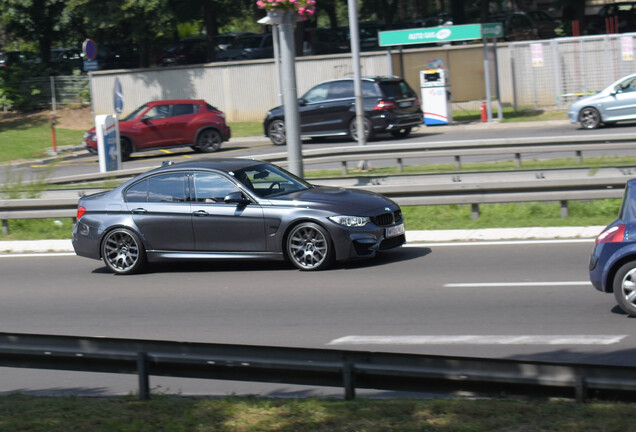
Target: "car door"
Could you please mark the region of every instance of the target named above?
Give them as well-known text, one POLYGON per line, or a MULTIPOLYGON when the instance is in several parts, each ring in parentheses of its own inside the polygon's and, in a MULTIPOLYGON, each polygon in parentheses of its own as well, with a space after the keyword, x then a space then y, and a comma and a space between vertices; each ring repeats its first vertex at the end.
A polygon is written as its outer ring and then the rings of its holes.
POLYGON ((188 180, 185 173, 178 172, 161 174, 146 178, 132 185, 126 192, 127 207, 132 216, 133 220, 146 244, 148 250, 192 250, 194 246, 191 217, 191 206, 189 200, 188 180))
POLYGON ((311 134, 347 132, 349 120, 352 116, 354 100, 353 80, 343 80, 324 83, 307 92, 303 99, 303 104, 300 109, 301 123, 301 132, 311 134))
POLYGON ((172 109, 171 105, 156 105, 150 108, 140 119, 135 125, 136 146, 137 150, 141 149, 165 146, 173 142, 176 138, 176 134, 171 113, 172 109))
POLYGON ((165 126, 168 130, 165 135, 172 137, 171 141, 166 144, 170 145, 175 145, 194 144, 194 131, 190 131, 188 127, 195 117, 200 108, 199 104, 186 103, 181 104, 175 104, 171 105, 171 111, 170 122, 165 126))
POLYGON ((616 121, 636 118, 636 77, 631 77, 619 83, 614 89, 614 93, 609 96, 604 104, 605 115, 603 115, 604 120, 616 121))
POLYGON ((256 203, 243 204, 227 203, 223 199, 232 192, 240 192, 239 187, 229 179, 217 173, 201 172, 194 172, 191 177, 193 191, 192 216, 195 250, 211 252, 254 252, 266 250, 266 244, 265 227, 262 207, 256 203))

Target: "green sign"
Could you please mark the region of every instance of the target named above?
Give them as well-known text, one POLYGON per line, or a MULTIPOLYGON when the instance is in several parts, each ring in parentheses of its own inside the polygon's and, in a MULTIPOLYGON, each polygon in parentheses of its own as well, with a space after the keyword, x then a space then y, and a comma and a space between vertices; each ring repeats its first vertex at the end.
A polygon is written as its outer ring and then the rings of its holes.
POLYGON ((474 24, 453 26, 387 31, 379 32, 379 46, 388 46, 405 45, 427 43, 440 43, 456 41, 482 39, 482 26, 485 37, 501 37, 503 34, 503 28, 501 24, 494 24, 474 24))
POLYGON ((498 38, 503 37, 503 23, 487 23, 482 25, 482 36, 485 38, 498 38))

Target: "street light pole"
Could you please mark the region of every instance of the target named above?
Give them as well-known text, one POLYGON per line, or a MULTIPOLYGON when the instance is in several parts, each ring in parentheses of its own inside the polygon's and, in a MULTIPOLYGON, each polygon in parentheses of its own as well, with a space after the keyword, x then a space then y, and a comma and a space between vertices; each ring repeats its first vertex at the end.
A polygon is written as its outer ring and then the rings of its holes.
MULTIPOLYGON (((357 135, 357 141, 359 146, 366 146, 366 137, 364 131, 364 122, 365 122, 361 80, 360 57, 359 28, 358 21, 357 0, 348 0, 349 29, 350 35, 352 58, 352 67, 354 75, 354 91, 356 111, 357 135)), ((358 167, 359 170, 365 170, 368 168, 365 160, 359 162, 358 167)))
POLYGON ((303 172, 302 156, 300 134, 300 121, 296 82, 295 63, 294 24, 297 15, 294 10, 289 9, 284 11, 281 24, 279 25, 280 35, 280 45, 282 65, 283 98, 284 104, 285 122, 286 140, 288 155, 288 167, 290 172, 302 178, 303 172))

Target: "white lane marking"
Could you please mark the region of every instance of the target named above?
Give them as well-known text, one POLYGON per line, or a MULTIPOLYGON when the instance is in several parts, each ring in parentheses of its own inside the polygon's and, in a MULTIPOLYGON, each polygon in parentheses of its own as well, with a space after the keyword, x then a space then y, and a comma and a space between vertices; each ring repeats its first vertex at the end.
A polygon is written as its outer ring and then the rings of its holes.
POLYGON ((390 336, 361 336, 351 335, 329 341, 328 345, 448 345, 463 344, 486 345, 608 345, 618 343, 629 335, 434 335, 390 336))
POLYGON ((432 242, 414 242, 403 245, 402 247, 442 247, 465 246, 481 246, 504 245, 525 245, 534 244, 538 245, 543 244, 554 244, 577 243, 588 243, 596 241, 590 238, 588 239, 562 239, 540 240, 506 240, 484 241, 481 240, 469 241, 432 242))
POLYGON ((587 281, 555 281, 551 282, 547 281, 548 282, 496 282, 474 283, 448 283, 443 285, 443 287, 461 288, 498 287, 532 287, 555 286, 591 286, 591 282, 587 281))
POLYGON ((46 253, 27 253, 5 254, 0 254, 0 258, 21 258, 28 257, 26 258, 33 257, 48 257, 71 256, 76 256, 75 252, 48 252, 46 253))

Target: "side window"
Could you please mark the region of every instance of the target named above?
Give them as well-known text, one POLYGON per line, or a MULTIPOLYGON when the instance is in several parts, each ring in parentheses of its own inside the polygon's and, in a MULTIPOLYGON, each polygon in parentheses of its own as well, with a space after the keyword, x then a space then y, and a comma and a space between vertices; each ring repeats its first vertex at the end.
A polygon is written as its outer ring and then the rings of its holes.
POLYGON ((146 179, 135 184, 129 188, 126 192, 126 200, 129 202, 147 202, 148 192, 148 180, 146 179))
POLYGON ((312 89, 305 94, 303 98, 308 102, 318 102, 327 99, 328 85, 326 84, 322 84, 312 89))
POLYGON ((193 177, 194 183, 195 201, 199 203, 207 203, 224 202, 224 198, 230 193, 240 191, 233 183, 219 175, 208 173, 194 173, 193 177))
POLYGON ((154 120, 166 118, 170 116, 170 105, 159 105, 153 107, 144 115, 144 119, 154 120))
POLYGON ((381 94, 374 83, 369 81, 362 81, 362 93, 363 97, 381 97, 381 94))
POLYGON ((330 83, 329 88, 328 95, 328 99, 334 99, 353 98, 354 94, 353 81, 349 80, 345 81, 339 81, 330 83))
POLYGON ((187 184, 185 174, 181 173, 169 173, 171 174, 166 174, 154 176, 148 179, 148 202, 187 202, 187 184))
POLYGON ((176 105, 172 105, 172 117, 180 116, 185 115, 189 115, 195 113, 195 109, 196 105, 188 104, 174 104, 176 105))

